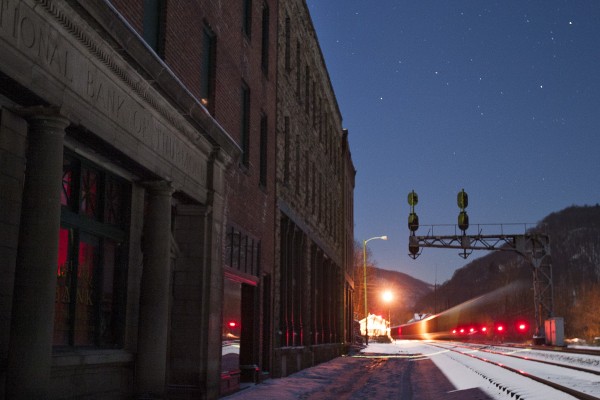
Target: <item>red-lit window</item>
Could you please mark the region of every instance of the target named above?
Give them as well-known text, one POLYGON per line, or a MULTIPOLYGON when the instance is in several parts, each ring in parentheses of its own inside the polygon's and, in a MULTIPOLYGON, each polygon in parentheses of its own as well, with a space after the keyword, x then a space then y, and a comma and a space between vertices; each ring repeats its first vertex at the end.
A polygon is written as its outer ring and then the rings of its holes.
POLYGON ((61 222, 57 271, 57 284, 55 301, 54 346, 118 347, 123 344, 127 258, 126 254, 127 222, 124 217, 130 213, 128 208, 130 185, 115 176, 71 155, 66 155, 63 165, 63 188, 61 222))
POLYGON ((91 218, 96 219, 98 218, 98 176, 97 172, 86 167, 82 167, 81 172, 81 185, 80 208, 80 213, 84 214, 91 218))
POLYGON ((104 222, 114 225, 119 225, 123 222, 122 217, 124 189, 121 183, 113 179, 107 179, 105 186, 106 187, 105 194, 104 222))
POLYGON ((71 164, 72 160, 66 157, 63 162, 63 177, 62 182, 61 201, 61 205, 65 206, 69 206, 71 204, 71 200, 73 189, 73 173, 71 164))

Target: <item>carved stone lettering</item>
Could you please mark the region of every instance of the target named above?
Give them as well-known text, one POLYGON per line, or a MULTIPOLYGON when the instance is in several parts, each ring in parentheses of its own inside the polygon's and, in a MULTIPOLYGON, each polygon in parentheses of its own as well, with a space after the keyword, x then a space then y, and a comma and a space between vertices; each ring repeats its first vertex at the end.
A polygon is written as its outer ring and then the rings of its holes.
POLYGON ((90 70, 88 70, 87 77, 86 93, 94 105, 106 113, 114 119, 118 121, 122 121, 121 116, 121 111, 126 99, 117 88, 109 84, 103 83, 100 79, 96 79, 95 74, 90 70))
MULTIPOLYGON (((179 132, 168 124, 153 110, 148 109, 141 93, 137 96, 131 87, 127 87, 122 76, 117 78, 120 57, 116 52, 112 55, 115 61, 114 65, 107 67, 103 59, 102 64, 96 64, 93 55, 81 50, 69 40, 80 40, 75 31, 74 36, 51 25, 25 3, 17 0, 0 0, 0 43, 3 41, 29 57, 44 70, 64 83, 68 89, 79 95, 81 99, 118 124, 128 133, 147 146, 152 151, 186 173, 190 177, 203 185, 206 181, 206 164, 208 156, 181 137, 179 132)), ((85 44, 87 48, 93 45, 93 37, 85 44)), ((90 126, 91 130, 105 128, 90 126)))

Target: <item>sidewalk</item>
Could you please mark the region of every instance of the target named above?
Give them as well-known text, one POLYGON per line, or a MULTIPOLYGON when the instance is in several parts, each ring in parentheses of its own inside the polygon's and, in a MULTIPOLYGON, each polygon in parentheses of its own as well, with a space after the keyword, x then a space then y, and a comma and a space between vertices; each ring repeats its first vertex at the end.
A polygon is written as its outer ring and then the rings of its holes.
MULTIPOLYGON (((257 400, 282 399, 338 400, 349 399, 365 400, 382 399, 429 400, 435 399, 464 400, 485 400, 490 398, 478 389, 473 389, 457 391, 447 378, 430 359, 425 359, 414 354, 393 354, 378 351, 388 349, 380 344, 375 346, 370 345, 363 352, 350 356, 340 357, 281 379, 270 379, 260 384, 251 386, 224 398, 228 400, 240 399, 257 400)), ((389 348, 394 349, 390 343, 389 348)))

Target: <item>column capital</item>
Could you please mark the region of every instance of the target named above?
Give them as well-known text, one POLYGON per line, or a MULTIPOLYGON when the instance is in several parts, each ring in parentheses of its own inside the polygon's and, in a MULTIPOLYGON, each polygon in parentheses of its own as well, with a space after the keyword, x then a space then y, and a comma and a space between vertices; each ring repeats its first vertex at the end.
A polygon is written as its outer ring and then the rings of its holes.
POLYGON ((61 114, 58 107, 48 106, 34 106, 13 110, 13 111, 28 121, 31 127, 35 129, 41 127, 53 128, 62 131, 72 123, 68 118, 61 114))
POLYGON ((175 190, 173 186, 171 181, 163 180, 158 180, 156 181, 145 181, 141 182, 142 186, 151 193, 155 195, 161 195, 168 196, 172 195, 175 190))

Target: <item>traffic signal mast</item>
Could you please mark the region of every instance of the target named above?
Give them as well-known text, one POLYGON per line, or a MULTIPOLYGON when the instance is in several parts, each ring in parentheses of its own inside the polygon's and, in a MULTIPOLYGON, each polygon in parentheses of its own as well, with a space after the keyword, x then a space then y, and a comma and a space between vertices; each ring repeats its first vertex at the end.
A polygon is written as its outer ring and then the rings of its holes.
POLYGON ((525 258, 533 268, 534 309, 536 326, 534 337, 534 344, 547 343, 557 345, 563 345, 563 329, 562 318, 554 318, 553 311, 553 286, 549 237, 545 234, 536 233, 484 235, 480 233, 476 235, 468 235, 466 232, 469 226, 469 221, 466 209, 468 205, 468 196, 464 189, 458 193, 457 202, 460 209, 457 226, 461 233, 453 235, 433 235, 433 224, 427 236, 416 235, 419 225, 419 220, 414 208, 418 202, 418 197, 414 190, 409 193, 408 200, 411 209, 408 220, 408 226, 410 231, 409 242, 409 256, 415 260, 421 253, 421 247, 461 249, 462 251, 459 255, 465 259, 475 250, 502 251, 513 251, 525 258))

